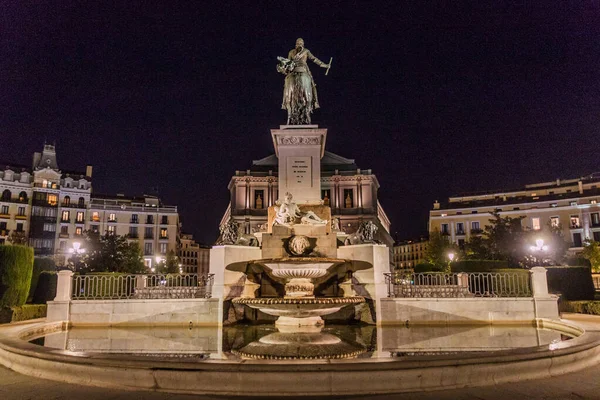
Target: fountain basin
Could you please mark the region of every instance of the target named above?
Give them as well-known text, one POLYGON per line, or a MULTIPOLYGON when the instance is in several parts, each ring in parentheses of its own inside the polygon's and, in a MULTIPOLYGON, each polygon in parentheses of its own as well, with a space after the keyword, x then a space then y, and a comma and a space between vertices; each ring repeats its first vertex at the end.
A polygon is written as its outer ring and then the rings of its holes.
POLYGON ((277 326, 318 326, 324 324, 321 316, 334 313, 346 306, 360 304, 365 302, 364 297, 357 296, 355 297, 317 298, 236 298, 231 301, 235 304, 242 304, 259 310, 267 314, 280 317, 275 324, 277 326))

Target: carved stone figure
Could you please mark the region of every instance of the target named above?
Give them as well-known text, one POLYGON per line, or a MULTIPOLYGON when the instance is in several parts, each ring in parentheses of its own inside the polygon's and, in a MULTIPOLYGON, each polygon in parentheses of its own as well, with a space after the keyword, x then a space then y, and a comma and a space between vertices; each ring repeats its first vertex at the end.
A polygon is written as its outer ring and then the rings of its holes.
POLYGON ((238 239, 239 235, 239 225, 236 221, 231 218, 230 217, 227 221, 222 224, 219 228, 220 233, 220 237, 217 241, 217 245, 231 245, 236 243, 238 239))
POLYGON ((297 204, 292 201, 292 195, 288 192, 285 196, 283 202, 275 207, 275 217, 273 221, 273 225, 281 225, 290 226, 296 224, 299 218, 302 224, 319 225, 323 225, 327 223, 327 220, 324 220, 317 216, 314 212, 310 211, 304 212, 306 213, 301 212, 297 204))
POLYGON ((304 255, 310 249, 311 245, 309 240, 306 236, 300 235, 290 237, 292 238, 289 240, 288 247, 289 251, 292 255, 299 256, 304 255))
POLYGON ((358 229, 354 234, 347 237, 345 241, 345 245, 350 245, 370 243, 381 243, 373 238, 379 228, 371 221, 361 223, 358 229))
POLYGON ((277 67, 277 71, 285 75, 284 92, 283 96, 282 109, 288 110, 288 125, 302 125, 311 123, 311 114, 313 110, 319 108, 316 86, 306 60, 311 60, 322 68, 329 68, 331 64, 326 64, 315 57, 309 50, 305 48, 303 39, 299 38, 296 41, 296 46, 288 54, 288 58, 278 57, 279 63, 277 67))
POLYGON ((255 236, 247 234, 239 234, 239 225, 236 221, 231 218, 229 218, 226 222, 221 225, 219 229, 220 231, 220 237, 216 244, 219 245, 235 245, 248 246, 259 247, 259 241, 255 236))
POLYGON ((341 230, 340 225, 340 221, 338 217, 336 217, 332 219, 332 230, 335 231, 339 231, 341 230))

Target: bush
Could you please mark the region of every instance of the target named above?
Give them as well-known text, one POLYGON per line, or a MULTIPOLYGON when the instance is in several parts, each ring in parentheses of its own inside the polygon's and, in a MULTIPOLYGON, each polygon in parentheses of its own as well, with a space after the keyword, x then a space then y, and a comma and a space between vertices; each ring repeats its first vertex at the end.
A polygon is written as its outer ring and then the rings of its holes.
POLYGON ((11 308, 4 308, 0 309, 0 323, 6 323, 22 321, 33 319, 46 317, 47 310, 47 306, 44 304, 26 304, 28 305, 9 307, 11 308))
POLYGON ((496 272, 500 269, 508 269, 508 262, 505 260, 460 260, 451 263, 451 270, 456 273, 461 272, 496 272))
POLYGON ((44 271, 40 273, 35 291, 33 295, 33 303, 38 304, 44 304, 48 301, 52 301, 56 296, 57 273, 53 271, 44 271))
POLYGON ((4 307, 19 306, 25 304, 29 293, 33 271, 34 253, 31 247, 12 245, 0 245, 0 307, 4 307))
POLYGON ((431 263, 421 263, 415 265, 414 270, 415 273, 438 272, 442 272, 444 268, 435 265, 431 263))
POLYGON ((545 267, 547 271, 548 288, 550 293, 561 295, 563 300, 594 300, 595 290, 592 279, 590 267, 549 266, 545 267))
POLYGON ((40 274, 44 271, 56 271, 56 266, 54 260, 50 258, 42 257, 37 257, 34 259, 32 279, 28 297, 30 301, 33 297, 37 287, 40 274))
POLYGON ((596 315, 600 315, 600 301, 565 301, 560 303, 560 312, 569 312, 587 314, 596 315))

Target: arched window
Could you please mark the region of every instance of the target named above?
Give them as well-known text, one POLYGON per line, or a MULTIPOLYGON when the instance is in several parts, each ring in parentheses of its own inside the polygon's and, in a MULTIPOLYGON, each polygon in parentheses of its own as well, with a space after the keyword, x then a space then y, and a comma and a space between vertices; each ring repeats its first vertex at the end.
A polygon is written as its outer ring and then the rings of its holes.
POLYGON ((27 202, 28 198, 27 193, 24 191, 23 191, 19 193, 19 201, 23 202, 27 202))
POLYGON ((69 206, 70 204, 70 196, 65 196, 63 199, 63 206, 69 206))
POLYGON ((79 197, 78 202, 78 206, 82 208, 85 206, 85 201, 83 197, 79 197))
POLYGON ((2 201, 10 201, 11 199, 11 191, 7 189, 3 191, 1 198, 2 201))

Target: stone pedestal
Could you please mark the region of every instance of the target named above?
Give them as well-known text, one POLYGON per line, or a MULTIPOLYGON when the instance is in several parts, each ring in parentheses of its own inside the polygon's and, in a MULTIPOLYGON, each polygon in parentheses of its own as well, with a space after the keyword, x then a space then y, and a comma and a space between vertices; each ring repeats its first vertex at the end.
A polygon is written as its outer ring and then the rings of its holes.
POLYGON ((367 303, 357 307, 363 307, 361 319, 363 322, 380 324, 381 308, 381 299, 387 298, 387 287, 385 282, 384 273, 390 272, 389 265, 389 250, 387 246, 379 244, 363 244, 359 245, 343 246, 338 248, 338 258, 350 260, 354 263, 366 263, 372 265, 372 268, 362 269, 357 269, 353 274, 354 287, 357 295, 367 298, 367 303))
POLYGON ((227 318, 227 314, 229 310, 225 310, 224 302, 236 297, 240 297, 244 292, 244 288, 246 277, 244 273, 235 271, 227 270, 227 266, 236 263, 260 259, 262 250, 258 247, 243 246, 225 245, 223 246, 214 246, 210 251, 209 273, 214 274, 214 280, 212 292, 212 298, 219 298, 219 313, 225 321, 227 318))
POLYGON ((327 129, 319 129, 317 125, 283 125, 278 129, 272 129, 271 132, 276 155, 279 161, 278 170, 278 179, 279 199, 282 199, 287 192, 292 193, 294 201, 298 204, 320 204, 321 200, 320 171, 320 160, 324 154, 327 129))

